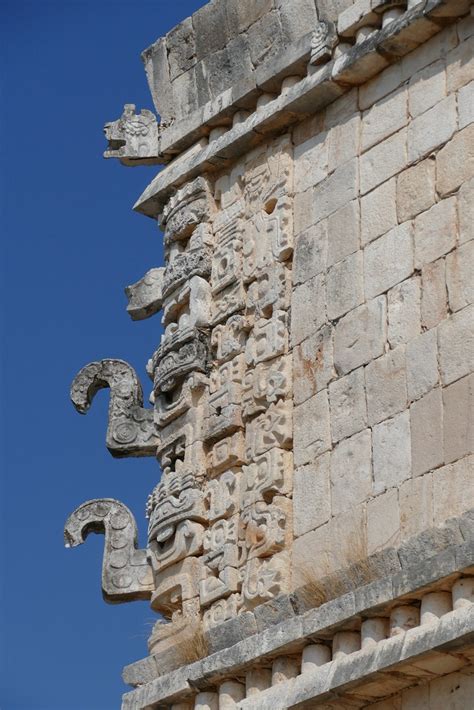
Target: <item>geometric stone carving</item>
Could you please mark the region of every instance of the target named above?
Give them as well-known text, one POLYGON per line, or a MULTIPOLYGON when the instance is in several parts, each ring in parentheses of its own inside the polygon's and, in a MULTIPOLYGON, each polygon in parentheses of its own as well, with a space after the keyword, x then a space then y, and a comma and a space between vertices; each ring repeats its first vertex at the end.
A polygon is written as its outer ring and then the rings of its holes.
POLYGON ((170 245, 173 241, 188 240, 197 225, 208 220, 212 209, 212 200, 209 186, 207 180, 201 176, 178 190, 168 201, 163 209, 161 217, 161 224, 165 231, 165 245, 170 245))
POLYGON ((125 288, 125 292, 129 302, 126 310, 134 321, 148 318, 158 312, 162 307, 162 294, 164 274, 165 270, 164 267, 150 269, 138 282, 125 288))
POLYGON ((217 325, 213 330, 211 338, 211 344, 215 352, 215 357, 219 363, 230 359, 240 353, 244 352, 248 333, 251 328, 251 324, 250 319, 240 315, 232 315, 225 324, 217 325))
POLYGON ((156 117, 151 111, 144 109, 139 114, 135 114, 135 104, 125 104, 122 116, 118 120, 105 124, 104 131, 108 144, 108 148, 104 153, 104 158, 118 158, 123 165, 129 166, 155 164, 162 162, 159 158, 159 129, 156 117))
POLYGON ((273 448, 256 459, 250 464, 243 467, 243 475, 241 501, 243 509, 258 501, 270 501, 275 494, 286 494, 290 492, 292 487, 292 456, 290 452, 277 448, 273 448))
POLYGON ((152 571, 147 559, 147 550, 137 548, 137 527, 133 516, 129 509, 120 502, 112 499, 99 499, 85 502, 74 511, 66 521, 64 533, 66 547, 75 547, 83 543, 90 532, 105 534, 105 540, 102 571, 102 588, 104 599, 109 602, 116 603, 150 599, 154 587, 152 571))
POLYGON ((176 254, 166 267, 164 275, 163 288, 163 295, 166 296, 194 275, 204 278, 209 278, 211 271, 211 253, 209 247, 200 247, 202 248, 193 249, 186 252, 176 254))
POLYGON ((209 337, 198 328, 186 327, 180 329, 176 324, 168 328, 164 339, 152 359, 149 374, 153 375, 155 395, 164 392, 168 392, 175 388, 179 381, 183 379, 189 374, 195 372, 207 373, 208 365, 209 337))
POLYGON ((72 402, 79 413, 85 414, 90 407, 96 393, 103 388, 110 388, 110 397, 106 443, 108 449, 114 457, 143 456, 152 456, 156 453, 157 440, 153 418, 153 409, 144 409, 142 388, 135 371, 129 364, 121 360, 105 359, 97 362, 93 362, 82 368, 73 381, 70 394, 72 402))
POLYGON ((334 23, 333 22, 321 20, 318 24, 312 35, 310 64, 315 65, 323 63, 331 59, 334 48, 338 42, 338 38, 334 23))

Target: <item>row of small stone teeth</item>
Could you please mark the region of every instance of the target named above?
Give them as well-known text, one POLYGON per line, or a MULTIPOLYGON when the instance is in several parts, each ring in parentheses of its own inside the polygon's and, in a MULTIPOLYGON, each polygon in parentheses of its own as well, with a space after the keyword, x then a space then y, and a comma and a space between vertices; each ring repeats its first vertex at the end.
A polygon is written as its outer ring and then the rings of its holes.
MULTIPOLYGON (((209 134, 208 139, 210 143, 216 140, 226 133, 233 127, 245 122, 252 112, 245 110, 239 110, 233 116, 232 127, 228 126, 219 126, 212 129, 209 134)), ((381 27, 385 27, 405 13, 405 11, 410 9, 419 3, 419 0, 408 0, 407 8, 399 6, 391 7, 381 14, 381 27)), ((355 31, 355 44, 359 44, 378 31, 378 27, 371 25, 364 25, 355 31)), ((284 95, 295 85, 301 81, 302 76, 290 76, 283 79, 281 87, 280 95, 284 95)), ((354 46, 348 42, 339 42, 334 50, 333 58, 336 59, 349 51, 354 46)), ((256 111, 265 106, 278 97, 274 94, 264 93, 258 98, 256 105, 256 111)))
POLYGON ((474 604, 474 577, 462 577, 456 581, 450 591, 432 591, 423 596, 419 607, 412 604, 399 605, 391 610, 389 618, 381 617, 369 618, 361 622, 360 631, 336 631, 330 644, 320 643, 311 643, 304 648, 300 659, 289 656, 282 656, 274 659, 271 669, 257 668, 247 671, 245 684, 232 680, 223 682, 220 686, 218 692, 201 692, 191 701, 173 704, 170 710, 235 710, 236 704, 242 700, 257 695, 264 690, 302 674, 313 671, 332 661, 337 661, 360 650, 368 650, 387 638, 397 636, 418 626, 434 624, 441 618, 452 611, 456 611, 474 604))

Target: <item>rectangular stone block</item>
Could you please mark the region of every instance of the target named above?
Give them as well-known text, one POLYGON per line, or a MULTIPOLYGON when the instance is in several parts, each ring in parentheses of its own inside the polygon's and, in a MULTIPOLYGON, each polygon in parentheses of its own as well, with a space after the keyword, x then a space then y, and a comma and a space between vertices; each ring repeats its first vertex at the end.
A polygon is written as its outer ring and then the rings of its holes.
POLYGON ((441 196, 445 196, 455 191, 460 185, 474 176, 474 124, 470 124, 455 135, 449 143, 440 150, 436 157, 437 179, 437 191, 441 196))
POLYGON ((309 188, 301 193, 296 193, 294 199, 294 226, 295 234, 302 232, 315 224, 318 218, 315 210, 315 206, 313 196, 313 188, 309 188))
POLYGON ((294 188, 296 192, 303 192, 307 189, 316 185, 327 177, 328 173, 328 137, 326 132, 319 132, 300 145, 296 146, 294 152, 294 188))
POLYGON ((443 415, 444 437, 444 459, 447 464, 474 452, 474 373, 455 382, 443 390, 443 400, 444 410, 443 415))
POLYGON ((401 222, 412 219, 422 212, 426 211, 434 204, 436 199, 435 190, 435 162, 432 158, 428 158, 413 166, 408 168, 398 175, 397 180, 397 196, 396 200, 398 220, 401 222))
POLYGON ((403 170, 407 163, 407 138, 406 127, 402 130, 378 144, 361 156, 360 161, 360 184, 361 194, 365 194, 394 175, 403 170))
POLYGON ((406 350, 407 391, 410 402, 418 399, 429 391, 438 384, 439 379, 438 364, 437 341, 437 333, 435 328, 422 334, 408 343, 406 350))
POLYGON ((294 534, 298 537, 322 525, 328 521, 331 515, 330 500, 330 453, 325 453, 317 458, 310 465, 297 469, 294 473, 293 505, 294 525, 294 534))
POLYGON ((474 36, 471 36, 449 52, 446 58, 447 76, 447 89, 449 93, 454 92, 471 81, 474 76, 474 36))
POLYGON ((365 371, 367 399, 369 425, 378 423, 394 415, 406 408, 407 404, 405 350, 402 346, 367 364, 365 371))
POLYGON ((325 271, 327 263, 328 238, 327 233, 327 221, 325 220, 312 226, 295 237, 295 241, 293 259, 293 283, 296 285, 302 283, 319 274, 325 271))
POLYGON ((458 100, 459 129, 462 129, 474 121, 474 80, 469 83, 458 91, 458 100))
POLYGON ((458 197, 458 209, 459 231, 459 243, 462 244, 474 239, 474 178, 463 184, 459 190, 458 197))
POLYGON ((327 221, 328 252, 327 263, 331 266, 359 249, 360 239, 360 212, 358 200, 353 200, 338 210, 329 217, 327 221))
POLYGON ((400 518, 398 498, 398 490, 394 489, 386 492, 376 498, 370 500, 367 506, 367 542, 368 554, 370 555, 389 547, 397 546, 400 539, 400 518))
POLYGON ((414 222, 415 267, 420 268, 425 264, 429 263, 444 255, 454 247, 456 242, 457 230, 456 197, 452 197, 441 201, 434 205, 428 210, 417 216, 414 222))
POLYGON ((359 87, 359 105, 362 110, 367 109, 380 99, 394 91, 402 82, 402 74, 401 63, 398 62, 386 68, 383 72, 359 87))
POLYGON ((333 515, 341 514, 351 509, 355 504, 362 503, 370 497, 372 490, 372 454, 371 431, 367 429, 339 443, 331 453, 331 510, 333 515))
MULTIPOLYGON (((329 141, 328 168, 330 173, 351 158, 353 158, 359 154, 359 141, 361 122, 358 110, 356 114, 337 121, 329 130, 329 141)), ((330 105, 327 111, 328 117, 332 109, 330 105)), ((346 97, 342 97, 341 101, 346 97)))
POLYGON ((323 326, 321 329, 294 348, 293 353, 293 373, 294 379, 293 386, 295 403, 299 404, 320 391, 326 388, 328 384, 333 378, 334 357, 333 352, 333 326, 323 326))
POLYGON ((408 277, 413 271, 413 240, 411 223, 407 222, 394 228, 389 232, 366 246, 364 252, 364 269, 365 291, 367 299, 373 298, 408 277))
POLYGON ((328 177, 317 185, 314 189, 314 209, 318 219, 323 219, 331 214, 358 196, 359 182, 358 159, 354 158, 340 166, 328 177))
POLYGON ((291 342, 296 345, 309 336, 313 334, 323 326, 326 320, 326 289, 324 275, 320 274, 294 289, 292 296, 291 342))
POLYGON ((359 305, 364 301, 363 258, 363 253, 359 250, 337 263, 328 270, 326 278, 327 315, 329 320, 335 320, 359 305))
POLYGON ((407 101, 408 93, 406 87, 400 87, 390 94, 376 102, 369 110, 364 112, 362 118, 362 123, 361 152, 365 151, 398 131, 406 125, 408 121, 408 110, 407 101))
POLYGON ((329 393, 331 420, 331 427, 332 441, 336 442, 363 429, 367 426, 367 411, 365 389, 365 378, 363 368, 360 368, 343 377, 329 384, 329 393))
POLYGON ((413 76, 421 69, 438 60, 440 56, 444 56, 458 44, 458 36, 454 25, 444 29, 439 33, 402 58, 401 62, 402 68, 402 79, 405 80, 409 79, 413 76))
POLYGON ((429 65, 412 76, 409 83, 408 98, 409 111, 412 118, 416 117, 437 104, 446 97, 446 73, 444 60, 440 60, 429 65))
POLYGON ((451 311, 458 311, 474 302, 474 240, 463 245, 446 256, 446 280, 449 300, 449 304, 451 311))
POLYGON ((388 292, 388 340, 391 348, 393 349, 400 345, 405 344, 419 335, 421 331, 421 314, 420 277, 414 276, 397 285, 388 292))
POLYGON ((409 411, 404 411, 393 418, 373 427, 373 459, 374 481, 374 493, 377 494, 387 489, 398 486, 404 481, 411 477, 411 440, 409 411))
POLYGON ((344 374, 369 362, 383 353, 386 340, 387 321, 386 314, 386 300, 383 295, 365 304, 360 306, 349 313, 340 320, 335 328, 334 349, 334 362, 336 369, 339 373, 344 374))
POLYGON ((449 384, 470 373, 474 370, 474 308, 470 306, 445 319, 438 327, 438 342, 440 371, 443 384, 449 384))
POLYGON ((396 196, 396 179, 393 178, 383 183, 367 194, 362 197, 360 202, 361 208, 361 244, 365 245, 390 230, 397 225, 396 196))
POLYGON ((448 518, 456 517, 469 510, 474 506, 474 456, 468 456, 453 463, 438 469, 432 473, 434 526, 443 525, 448 518))
POLYGON ((407 480, 400 486, 399 493, 401 536, 404 541, 416 535, 433 526, 433 488, 431 475, 424 475, 416 478, 407 480))
POLYGON ((329 409, 327 390, 324 390, 294 408, 294 460, 295 466, 302 466, 313 461, 318 456, 331 448, 329 409))
POLYGON ((450 140, 457 128, 457 115, 456 98, 454 94, 446 98, 421 115, 414 119, 408 127, 408 161, 411 163, 419 160, 427 155, 450 140))
POLYGON ((422 326, 427 329, 433 328, 446 318, 448 313, 447 306, 447 297, 445 267, 445 259, 439 259, 436 261, 425 265, 422 269, 422 295, 421 306, 422 326))
POLYGON ((410 422, 412 455, 412 472, 415 477, 442 465, 444 461, 443 442, 443 409, 441 389, 437 387, 410 406, 410 422))

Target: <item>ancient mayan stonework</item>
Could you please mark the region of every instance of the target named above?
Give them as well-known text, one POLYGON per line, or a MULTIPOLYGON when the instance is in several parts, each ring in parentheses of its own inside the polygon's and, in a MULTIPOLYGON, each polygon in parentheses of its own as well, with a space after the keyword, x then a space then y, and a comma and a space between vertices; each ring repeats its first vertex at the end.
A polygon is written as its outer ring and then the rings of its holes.
POLYGON ((135 210, 157 221, 164 235, 165 261, 126 289, 130 318, 138 321, 161 313, 165 333, 148 362, 152 407, 144 407, 142 388, 132 367, 119 359, 87 364, 74 379, 70 396, 77 410, 85 414, 99 388, 111 389, 106 445, 113 456, 156 456, 161 471, 146 503, 147 549, 138 549, 136 521, 123 503, 112 499, 88 501, 71 513, 64 530, 67 546, 80 545, 90 531, 105 533, 102 586, 106 601, 148 600, 158 617, 148 643, 149 655, 124 669, 124 680, 135 689, 123 695, 123 710, 285 710, 289 708, 372 708, 378 710, 469 708, 474 696, 474 523, 473 416, 474 378, 473 251, 474 141, 473 20, 469 0, 355 0, 213 0, 142 53, 157 114, 127 103, 119 120, 106 124, 107 156, 128 165, 164 165, 136 203, 135 210))

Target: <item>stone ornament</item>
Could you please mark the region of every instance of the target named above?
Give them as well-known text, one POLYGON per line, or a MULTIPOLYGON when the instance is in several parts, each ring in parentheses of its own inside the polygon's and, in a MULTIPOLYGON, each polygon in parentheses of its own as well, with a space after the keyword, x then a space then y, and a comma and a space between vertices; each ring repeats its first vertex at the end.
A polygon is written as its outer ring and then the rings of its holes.
POLYGON ((146 319, 160 311, 163 303, 164 267, 160 267, 149 270, 138 282, 125 288, 125 293, 129 302, 127 307, 127 311, 133 320, 141 320, 146 319))
POLYGON ((332 58, 333 51, 338 41, 338 36, 333 22, 321 20, 314 31, 311 40, 311 50, 310 65, 316 65, 324 63, 328 61, 332 58))
POLYGON ((157 442, 153 419, 153 410, 144 408, 142 389, 134 369, 127 363, 121 360, 106 359, 97 362, 93 362, 82 368, 73 381, 70 394, 72 402, 79 413, 84 414, 88 411, 97 392, 104 388, 110 388, 110 399, 106 445, 112 455, 116 457, 141 456, 151 456, 155 454, 157 442))
POLYGON ((122 164, 129 166, 153 164, 159 164, 161 161, 159 157, 160 152, 159 145, 159 128, 156 117, 151 111, 143 108, 139 114, 134 113, 136 108, 134 104, 125 104, 122 115, 118 120, 105 124, 104 131, 108 144, 108 148, 104 153, 104 158, 118 158, 122 164))
POLYGON ((102 572, 102 587, 104 599, 112 603, 133 601, 142 599, 149 600, 154 589, 152 571, 147 558, 147 549, 137 549, 138 532, 134 517, 128 508, 119 501, 111 499, 98 499, 85 502, 74 511, 66 521, 64 535, 66 547, 75 547, 84 543, 90 532, 104 534, 105 538, 102 572))

